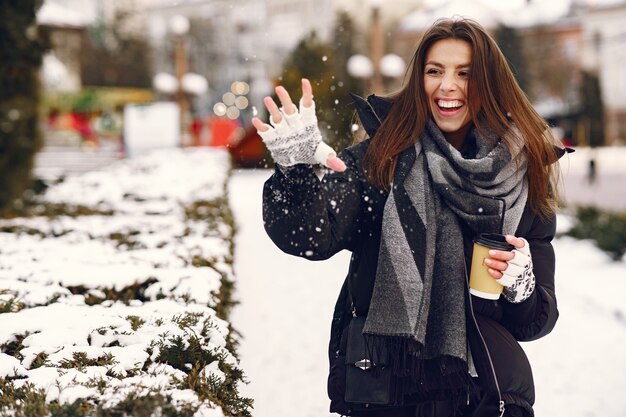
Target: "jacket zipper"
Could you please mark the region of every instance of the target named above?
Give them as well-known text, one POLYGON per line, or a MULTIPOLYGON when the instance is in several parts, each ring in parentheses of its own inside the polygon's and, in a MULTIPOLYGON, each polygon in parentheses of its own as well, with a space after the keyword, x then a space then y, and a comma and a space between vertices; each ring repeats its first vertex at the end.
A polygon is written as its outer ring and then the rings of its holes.
POLYGON ((502 397, 497 377, 495 371, 492 359, 488 348, 484 338, 477 323, 474 312, 472 303, 471 294, 469 291, 469 287, 467 270, 467 266, 464 259, 463 265, 465 269, 466 291, 469 297, 470 312, 478 334, 486 352, 493 378, 496 388, 498 394, 499 402, 499 410, 500 414, 499 417, 503 416, 505 409, 505 404, 502 397))

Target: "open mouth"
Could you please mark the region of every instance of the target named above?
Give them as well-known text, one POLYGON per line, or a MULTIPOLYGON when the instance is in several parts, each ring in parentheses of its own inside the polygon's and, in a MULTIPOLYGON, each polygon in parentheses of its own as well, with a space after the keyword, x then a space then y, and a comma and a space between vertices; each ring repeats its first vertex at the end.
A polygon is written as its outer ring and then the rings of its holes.
POLYGON ((460 100, 443 100, 439 99, 441 100, 436 100, 436 104, 440 112, 444 114, 453 114, 463 107, 465 103, 460 100))

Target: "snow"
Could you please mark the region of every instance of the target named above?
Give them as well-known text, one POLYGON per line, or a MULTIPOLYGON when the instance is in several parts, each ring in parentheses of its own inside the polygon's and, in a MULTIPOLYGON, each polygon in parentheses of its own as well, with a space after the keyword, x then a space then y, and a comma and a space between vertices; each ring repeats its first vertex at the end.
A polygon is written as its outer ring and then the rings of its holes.
POLYGON ((22 365, 19 360, 11 356, 4 353, 0 353, 0 377, 4 378, 7 377, 22 376, 26 375, 27 371, 22 365))
POLYGON ((0 221, 0 225, 6 232, 0 234, 0 302, 12 302, 11 311, 0 315, 0 346, 4 352, 11 342, 16 347, 14 356, 0 352, 0 377, 20 376, 12 382, 18 387, 30 384, 45 391, 47 400, 66 404, 82 398, 113 406, 129 394, 146 395, 156 391, 170 396, 175 406, 196 406, 198 416, 224 416, 223 410, 212 403, 203 403, 194 391, 176 387, 188 374, 157 361, 160 353, 181 338, 185 349, 192 338, 198 339, 200 350, 217 358, 207 366, 206 372, 224 380, 225 376, 218 367, 218 362, 236 368, 240 365, 228 348, 229 323, 217 317, 215 309, 223 277, 234 278, 230 259, 231 226, 188 216, 189 208, 199 204, 197 210, 221 210, 230 164, 228 152, 219 150, 167 150, 120 162, 101 170, 69 178, 48 190, 44 198, 46 203, 88 208, 112 214, 100 215, 19 218, 0 221), (193 259, 201 259, 206 266, 192 266, 193 259), (105 389, 96 385, 99 380, 105 381, 105 389))
MULTIPOLYGON (((261 214, 261 196, 263 183, 272 173, 267 170, 245 171, 235 171, 230 183, 230 196, 238 226, 235 260, 235 271, 238 278, 238 298, 242 301, 232 314, 232 323, 244 336, 240 349, 241 365, 246 371, 250 384, 242 388, 244 394, 255 399, 255 417, 290 416, 296 410, 300 417, 329 417, 326 383, 328 369, 327 346, 334 303, 347 271, 350 254, 343 252, 324 262, 313 262, 283 254, 274 246, 264 232, 261 214)), ((556 284, 560 318, 554 331, 540 340, 522 344, 532 364, 536 387, 535 415, 540 416, 603 417, 624 417, 626 410, 626 398, 622 392, 626 384, 626 303, 622 300, 626 290, 626 263, 613 261, 590 242, 561 237, 553 241, 557 258, 556 284)), ((614 173, 621 169, 620 179, 624 177, 624 148, 606 148, 598 153, 603 167, 614 173)), ((566 163, 570 180, 585 176, 585 151, 567 156, 566 163)), ((566 230, 572 223, 571 217, 560 214, 558 221, 559 232, 566 230)), ((578 181, 568 181, 566 177, 566 186, 580 188, 578 181)), ((579 196, 568 188, 567 195, 579 196)), ((615 188, 606 191, 617 195, 615 188)))
POLYGON ((626 147, 622 147, 588 148, 578 147, 574 153, 564 156, 560 162, 563 177, 564 191, 562 195, 566 202, 577 205, 593 205, 616 211, 626 211, 626 193, 617 191, 623 190, 626 179, 626 171, 624 163, 626 159, 626 147), (596 164, 597 178, 593 183, 589 183, 588 174, 589 161, 593 158, 596 164))
POLYGON ((46 0, 37 13, 37 23, 46 25, 55 26, 83 27, 88 25, 93 22, 93 17, 90 18, 86 13, 82 13, 58 3, 50 0, 46 0))
POLYGON ((266 170, 241 170, 234 173, 229 185, 229 194, 238 226, 235 250, 235 272, 237 276, 237 297, 241 302, 233 311, 231 321, 244 338, 239 348, 241 363, 250 383, 242 388, 243 395, 255 399, 254 417, 282 417, 296 414, 301 417, 329 417, 326 383, 328 365, 327 346, 333 307, 347 269, 349 254, 345 252, 323 262, 313 262, 284 254, 271 242, 264 231, 261 213, 262 184, 271 173, 266 170))

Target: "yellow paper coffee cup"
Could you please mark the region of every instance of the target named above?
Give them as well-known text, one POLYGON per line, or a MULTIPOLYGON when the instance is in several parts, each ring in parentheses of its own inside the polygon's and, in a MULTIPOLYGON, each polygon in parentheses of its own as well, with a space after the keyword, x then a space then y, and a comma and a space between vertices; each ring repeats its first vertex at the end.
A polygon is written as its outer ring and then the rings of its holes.
POLYGON ((469 285, 471 294, 481 298, 497 300, 502 292, 503 288, 488 272, 488 269, 484 262, 485 258, 489 257, 488 252, 491 249, 510 251, 514 249, 514 246, 506 242, 505 236, 500 234, 486 233, 482 233, 474 240, 469 285))

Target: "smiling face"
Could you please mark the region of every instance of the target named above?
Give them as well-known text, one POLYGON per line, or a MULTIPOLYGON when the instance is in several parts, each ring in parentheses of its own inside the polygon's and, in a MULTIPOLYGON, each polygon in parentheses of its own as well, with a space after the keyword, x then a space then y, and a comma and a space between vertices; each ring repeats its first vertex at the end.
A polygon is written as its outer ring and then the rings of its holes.
POLYGON ((432 117, 446 138, 455 148, 460 149, 468 132, 472 118, 469 109, 467 97, 470 65, 472 58, 472 47, 467 41, 449 38, 437 41, 431 45, 426 55, 424 70, 424 87, 432 117))

